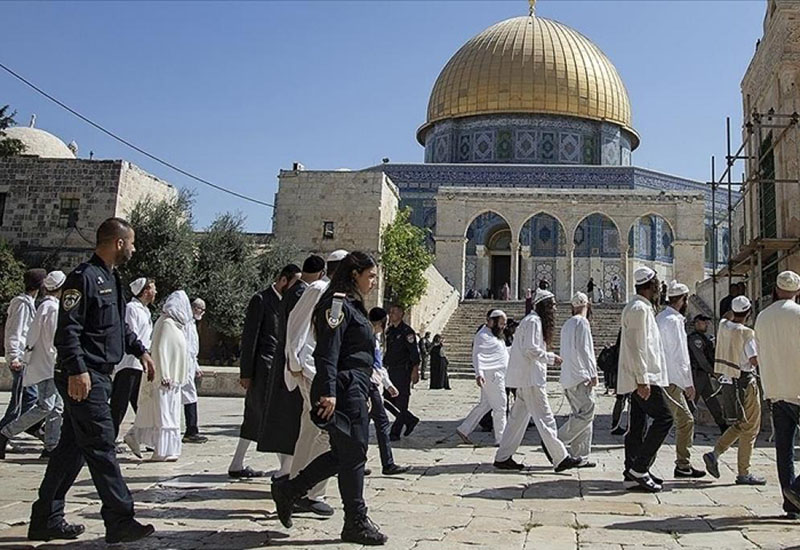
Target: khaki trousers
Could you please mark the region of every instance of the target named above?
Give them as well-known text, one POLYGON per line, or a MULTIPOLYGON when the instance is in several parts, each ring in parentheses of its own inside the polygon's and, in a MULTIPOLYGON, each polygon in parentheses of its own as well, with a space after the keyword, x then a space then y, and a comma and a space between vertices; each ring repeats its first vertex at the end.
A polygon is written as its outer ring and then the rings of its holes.
MULTIPOLYGON (((298 387, 303 399, 303 407, 299 433, 294 452, 290 474, 290 479, 294 478, 316 458, 330 450, 330 446, 328 433, 318 428, 311 419, 310 382, 304 377, 298 381, 298 387)), ((313 500, 321 500, 326 496, 327 478, 309 490, 307 496, 313 500)))
POLYGON ((684 390, 674 384, 670 384, 666 389, 668 404, 673 416, 673 423, 675 427, 676 467, 682 469, 687 469, 691 468, 690 456, 694 437, 694 419, 685 396, 684 390))
POLYGON ((750 382, 743 392, 737 392, 740 397, 740 412, 739 419, 722 434, 715 446, 715 451, 718 456, 722 454, 738 440, 738 475, 743 476, 749 474, 751 455, 760 429, 761 419, 761 400, 759 388, 755 377, 751 377, 750 382))

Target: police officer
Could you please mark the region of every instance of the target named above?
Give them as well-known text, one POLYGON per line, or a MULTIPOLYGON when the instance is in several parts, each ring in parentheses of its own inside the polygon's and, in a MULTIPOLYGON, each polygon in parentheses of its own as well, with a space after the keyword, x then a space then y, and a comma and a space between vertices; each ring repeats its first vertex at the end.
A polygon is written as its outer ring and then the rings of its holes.
POLYGON ((400 393, 394 397, 387 395, 389 400, 396 406, 400 413, 391 427, 390 441, 398 441, 405 426, 404 436, 409 436, 420 421, 409 409, 411 386, 419 381, 419 368, 421 360, 415 331, 403 321, 405 310, 399 305, 395 304, 389 308, 389 326, 386 333, 384 364, 391 378, 400 393))
POLYGON ((310 413, 314 422, 329 432, 331 449, 315 459, 292 480, 274 479, 271 492, 281 523, 288 528, 292 526, 292 513, 294 504, 313 487, 323 480, 338 474, 338 484, 345 515, 341 541, 367 545, 382 545, 388 540, 368 517, 363 495, 364 476, 369 434, 368 398, 370 379, 373 370, 375 347, 373 329, 363 302, 365 297, 374 287, 377 276, 377 267, 373 259, 363 252, 353 252, 346 256, 335 273, 328 289, 320 299, 314 311, 313 320, 317 341, 314 354, 316 373, 311 386, 310 397, 315 409, 310 413))
POLYGON ((64 285, 55 340, 58 356, 55 372, 56 386, 64 401, 63 426, 59 443, 52 453, 36 500, 33 505, 28 535, 29 540, 75 539, 84 532, 84 525, 70 524, 64 519, 65 497, 84 464, 88 464, 93 482, 102 502, 101 512, 106 530, 105 541, 109 543, 130 542, 146 537, 154 532, 153 526, 141 524, 134 519, 134 507, 131 495, 122 477, 115 453, 115 432, 109 402, 112 385, 111 374, 125 352, 138 357, 151 381, 154 375, 154 365, 147 351, 135 335, 125 324, 125 305, 120 278, 115 269, 129 260, 134 252, 134 230, 125 220, 110 217, 97 230, 97 243, 95 253, 89 261, 78 266, 68 277, 64 285))
POLYGON ((687 340, 695 390, 695 405, 702 398, 722 433, 724 433, 728 426, 719 402, 715 395, 714 382, 714 368, 715 346, 713 337, 708 334, 708 329, 711 318, 702 314, 697 314, 693 320, 693 329, 688 336, 687 340))

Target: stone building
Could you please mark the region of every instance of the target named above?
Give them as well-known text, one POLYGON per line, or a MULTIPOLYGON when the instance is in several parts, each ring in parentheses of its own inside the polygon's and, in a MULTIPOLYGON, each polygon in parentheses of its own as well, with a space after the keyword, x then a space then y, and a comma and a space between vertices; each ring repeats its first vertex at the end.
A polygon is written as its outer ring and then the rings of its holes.
POLYGON ((19 250, 30 263, 69 269, 86 259, 94 247, 95 230, 104 219, 113 216, 126 217, 135 203, 147 196, 159 201, 176 195, 174 187, 124 160, 95 160, 76 158, 75 153, 56 136, 37 128, 15 127, 5 131, 7 137, 18 139, 26 146, 22 155, 0 159, 0 237, 19 250))

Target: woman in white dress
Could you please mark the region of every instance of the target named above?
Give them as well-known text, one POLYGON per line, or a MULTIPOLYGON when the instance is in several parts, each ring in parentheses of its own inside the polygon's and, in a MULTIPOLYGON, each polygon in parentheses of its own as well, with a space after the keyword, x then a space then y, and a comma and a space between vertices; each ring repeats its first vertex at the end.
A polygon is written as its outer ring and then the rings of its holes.
POLYGON ((155 365, 155 375, 152 381, 141 380, 138 411, 134 425, 125 437, 125 441, 136 456, 141 458, 141 444, 154 449, 151 461, 177 461, 181 451, 181 385, 186 377, 188 360, 186 332, 193 315, 189 299, 183 290, 172 292, 163 305, 161 315, 154 327, 150 352, 155 365))

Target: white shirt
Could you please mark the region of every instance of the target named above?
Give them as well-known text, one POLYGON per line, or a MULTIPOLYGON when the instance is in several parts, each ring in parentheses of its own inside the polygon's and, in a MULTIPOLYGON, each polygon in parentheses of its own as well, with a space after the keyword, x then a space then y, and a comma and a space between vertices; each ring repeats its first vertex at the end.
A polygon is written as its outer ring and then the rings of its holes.
POLYGON ((8 306, 5 326, 4 339, 5 357, 8 364, 15 360, 22 361, 24 355, 27 335, 34 316, 36 312, 36 308, 34 298, 25 293, 13 298, 8 306))
POLYGON ((685 329, 685 317, 669 305, 655 317, 660 332, 666 364, 668 382, 682 389, 693 387, 693 383, 687 337, 685 329))
POLYGON ((474 335, 472 350, 472 361, 476 377, 481 376, 486 377, 487 372, 499 370, 505 371, 508 368, 509 356, 507 348, 503 339, 495 337, 492 333, 490 327, 484 326, 474 335))
POLYGON ((660 334, 651 303, 640 295, 636 295, 623 309, 622 320, 617 393, 622 394, 631 393, 637 389, 637 384, 645 384, 666 387, 668 383, 663 349, 660 334))
POLYGON ((387 369, 383 366, 381 344, 380 338, 377 334, 375 338, 376 351, 381 353, 380 366, 376 360, 371 378, 371 382, 378 386, 383 388, 396 390, 396 388, 392 382, 388 373, 387 369))
POLYGON ((59 305, 59 300, 53 296, 47 296, 42 302, 37 310, 29 329, 26 340, 25 367, 23 374, 23 387, 32 386, 44 380, 53 378, 57 354, 54 344, 54 338, 57 326, 59 305))
POLYGON ((566 321, 561 330, 561 338, 560 349, 563 362, 561 365, 560 382, 564 388, 572 388, 597 377, 597 367, 592 335, 588 319, 581 315, 575 315, 566 321))
MULTIPOLYGON (((149 309, 138 298, 133 298, 126 306, 125 323, 139 339, 146 349, 150 350, 153 328, 152 316, 149 309)), ((115 368, 114 372, 115 374, 121 370, 128 368, 142 371, 143 368, 139 359, 134 356, 129 354, 125 354, 122 360, 115 368)))
POLYGON ((184 332, 186 339, 187 369, 187 382, 192 382, 199 367, 198 357, 199 353, 199 337, 196 325, 196 319, 192 318, 185 327, 184 332))
POLYGON ((547 351, 541 324, 541 319, 534 311, 523 318, 516 330, 510 354, 508 373, 506 379, 506 387, 518 388, 547 385, 547 366, 554 363, 555 354, 547 351))
MULTIPOLYGON (((294 372, 302 372, 307 381, 312 381, 316 374, 316 370, 313 355, 316 344, 315 335, 312 329, 312 318, 314 310, 321 297, 328 288, 330 280, 326 277, 309 284, 288 316, 287 324, 285 352, 287 359, 287 370, 294 372)), ((297 381, 287 372, 284 377, 287 386, 290 392, 297 386, 297 381)))
POLYGON ((760 353, 759 358, 761 379, 766 399, 785 401, 800 405, 800 305, 791 300, 780 300, 773 303, 758 315, 755 325, 756 337, 760 353))

